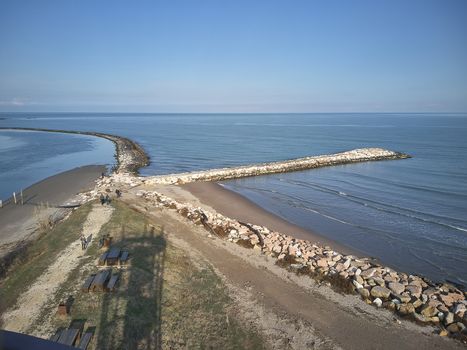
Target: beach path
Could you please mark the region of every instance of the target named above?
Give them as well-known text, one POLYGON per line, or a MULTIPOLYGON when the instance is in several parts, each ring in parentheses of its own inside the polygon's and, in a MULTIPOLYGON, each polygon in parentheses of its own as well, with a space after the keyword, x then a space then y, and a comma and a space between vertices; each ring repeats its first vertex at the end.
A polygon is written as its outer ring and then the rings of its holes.
POLYGON ((76 240, 67 246, 56 258, 54 263, 41 275, 36 280, 19 298, 15 306, 3 314, 2 321, 4 330, 27 333, 27 331, 35 322, 38 318, 43 307, 52 300, 57 290, 67 279, 70 273, 78 264, 80 259, 83 255, 80 239, 81 234, 87 236, 96 237, 102 226, 109 221, 113 211, 113 207, 99 204, 95 204, 89 213, 83 226, 81 232, 76 232, 76 240))

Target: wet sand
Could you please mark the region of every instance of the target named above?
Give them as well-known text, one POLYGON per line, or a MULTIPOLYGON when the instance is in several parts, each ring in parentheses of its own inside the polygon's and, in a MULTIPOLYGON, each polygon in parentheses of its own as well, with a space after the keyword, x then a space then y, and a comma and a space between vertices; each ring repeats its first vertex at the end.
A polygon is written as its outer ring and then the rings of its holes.
POLYGON ((276 231, 287 234, 293 237, 310 241, 317 244, 330 246, 333 249, 345 254, 363 255, 361 253, 323 236, 318 233, 305 229, 290 222, 262 208, 239 194, 225 188, 217 183, 211 182, 195 182, 179 186, 188 191, 202 203, 211 207, 220 213, 228 217, 242 221, 264 226, 276 231))
MULTIPOLYGON (((23 192, 24 205, 15 205, 12 200, 7 204, 0 208, 0 247, 4 247, 0 251, 0 257, 5 253, 5 246, 14 244, 28 238, 35 230, 37 223, 37 208, 42 207, 44 203, 49 203, 49 209, 43 210, 45 215, 50 215, 57 211, 77 194, 94 188, 95 181, 102 173, 106 171, 106 167, 99 165, 90 165, 76 168, 47 178, 27 188, 23 192)), ((19 203, 19 195, 17 199, 19 203)))

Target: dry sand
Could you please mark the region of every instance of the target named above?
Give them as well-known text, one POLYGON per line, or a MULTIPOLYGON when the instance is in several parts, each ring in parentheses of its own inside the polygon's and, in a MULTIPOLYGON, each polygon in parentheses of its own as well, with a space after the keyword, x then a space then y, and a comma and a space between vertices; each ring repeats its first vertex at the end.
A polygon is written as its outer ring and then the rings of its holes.
POLYGON ((95 165, 81 167, 52 176, 29 187, 23 191, 24 205, 20 205, 8 204, 0 209, 0 257, 9 250, 14 249, 14 245, 28 238, 33 234, 37 227, 38 220, 37 216, 46 217, 61 210, 59 207, 65 204, 72 199, 78 193, 90 190, 95 187, 95 181, 101 174, 105 170, 105 166, 95 165), (45 203, 49 203, 49 208, 46 208, 45 203), (40 213, 37 212, 40 207, 40 213))
MULTIPOLYGON (((287 234, 293 237, 310 241, 323 245, 327 245, 340 252, 347 254, 351 254, 362 255, 357 251, 352 249, 312 231, 308 230, 289 222, 282 218, 262 208, 239 194, 229 190, 216 183, 210 182, 196 182, 180 186, 180 188, 187 190, 201 203, 213 208, 218 212, 228 217, 242 221, 264 226, 276 231, 287 234)), ((191 198, 185 195, 185 201, 194 202, 191 198)), ((181 197, 181 191, 178 192, 181 197)))

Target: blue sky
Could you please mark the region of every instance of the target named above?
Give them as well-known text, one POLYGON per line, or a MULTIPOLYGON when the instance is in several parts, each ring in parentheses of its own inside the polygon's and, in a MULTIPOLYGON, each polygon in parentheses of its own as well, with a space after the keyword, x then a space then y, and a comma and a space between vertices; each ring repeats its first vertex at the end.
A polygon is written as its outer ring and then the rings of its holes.
POLYGON ((410 112, 467 111, 467 0, 386 1, 238 0, 154 0, 148 1, 88 0, 0 0, 0 111, 215 112, 341 112, 406 111, 410 112))

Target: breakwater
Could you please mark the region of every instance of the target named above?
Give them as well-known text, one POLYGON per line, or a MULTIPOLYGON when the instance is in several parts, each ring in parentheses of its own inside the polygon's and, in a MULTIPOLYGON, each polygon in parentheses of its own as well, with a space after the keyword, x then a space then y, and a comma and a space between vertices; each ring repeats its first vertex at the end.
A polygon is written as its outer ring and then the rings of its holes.
POLYGON ((216 169, 194 172, 155 176, 145 178, 145 182, 149 184, 183 184, 198 181, 219 181, 238 178, 297 171, 329 166, 371 161, 399 159, 409 158, 409 155, 380 148, 362 148, 335 154, 315 156, 275 162, 263 163, 237 167, 216 169))
POLYGON ((203 227, 211 234, 246 248, 253 249, 274 259, 278 265, 300 274, 309 276, 319 281, 326 282, 340 291, 357 294, 366 302, 380 308, 385 308, 420 323, 438 325, 440 335, 450 335, 463 339, 467 330, 467 305, 466 292, 446 283, 435 283, 423 277, 399 272, 378 263, 371 259, 342 254, 326 246, 322 246, 271 230, 266 227, 242 222, 208 210, 185 203, 181 203, 157 192, 141 190, 136 194, 146 202, 145 208, 159 208, 176 212, 192 223, 203 227))
POLYGON ((135 142, 127 138, 119 136, 104 133, 80 131, 62 130, 55 129, 33 128, 3 127, 0 127, 0 130, 17 130, 32 131, 47 132, 71 134, 86 135, 104 138, 113 142, 115 146, 115 156, 117 163, 117 167, 113 170, 117 173, 137 174, 139 169, 149 164, 149 158, 141 146, 135 142))

